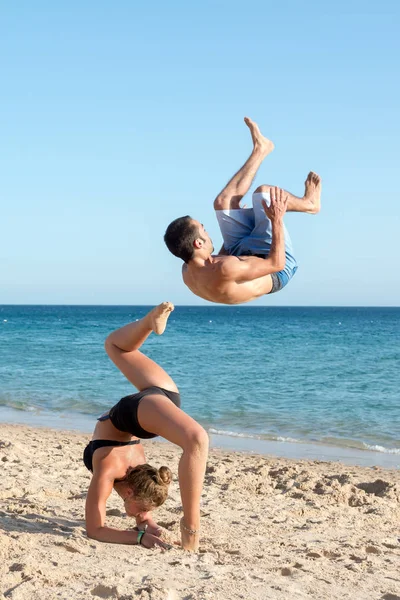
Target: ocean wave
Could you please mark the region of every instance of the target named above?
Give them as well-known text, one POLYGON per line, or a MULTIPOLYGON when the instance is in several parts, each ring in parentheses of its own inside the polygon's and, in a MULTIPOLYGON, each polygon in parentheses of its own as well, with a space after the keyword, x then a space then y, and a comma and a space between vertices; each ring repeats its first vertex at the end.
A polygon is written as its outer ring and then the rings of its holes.
POLYGON ((300 443, 304 442, 304 441, 293 438, 281 436, 277 436, 265 434, 261 435, 254 434, 248 433, 243 433, 232 431, 220 430, 212 428, 209 428, 209 432, 213 434, 226 436, 249 439, 266 440, 284 442, 300 443))
POLYGON ((389 454, 393 454, 400 455, 400 448, 386 448, 382 446, 378 445, 373 445, 365 444, 366 443, 363 444, 366 450, 389 454))
MULTIPOLYGON (((356 451, 381 453, 400 456, 400 448, 382 446, 384 445, 364 442, 354 439, 347 439, 331 437, 325 437, 309 439, 305 438, 300 439, 282 435, 250 432, 241 432, 206 426, 210 434, 242 439, 257 440, 267 442, 293 443, 298 444, 314 444, 318 446, 326 446, 352 449, 356 451)), ((38 415, 45 414, 57 416, 60 418, 66 415, 72 418, 79 420, 86 415, 90 416, 100 414, 105 410, 104 406, 99 403, 77 401, 69 399, 64 401, 60 406, 51 408, 23 400, 11 400, 0 397, 0 408, 10 409, 19 413, 24 412, 38 415)))
POLYGON ((287 436, 283 436, 268 434, 262 434, 242 433, 234 431, 216 429, 212 427, 208 429, 209 433, 218 435, 246 439, 254 439, 264 441, 271 441, 291 443, 324 445, 345 448, 350 448, 355 450, 370 451, 388 454, 400 455, 400 448, 388 448, 378 444, 374 445, 363 442, 359 442, 355 440, 345 440, 338 438, 322 439, 318 440, 298 439, 287 436))
POLYGON ((256 435, 250 434, 245 434, 237 432, 232 431, 218 430, 213 428, 209 428, 209 433, 220 435, 225 435, 225 436, 242 438, 257 439, 262 439, 261 437, 256 435))
POLYGON ((96 416, 103 413, 107 408, 103 404, 90 401, 84 401, 70 398, 61 400, 58 405, 49 407, 43 402, 39 398, 37 404, 27 400, 11 400, 5 399, 0 396, 0 409, 4 408, 19 412, 27 412, 39 414, 47 414, 57 416, 62 416, 66 414, 74 416, 78 419, 80 415, 96 416))
POLYGON ((12 401, 0 399, 0 407, 9 408, 13 410, 20 411, 35 412, 40 410, 40 407, 24 401, 20 400, 12 400, 12 401))

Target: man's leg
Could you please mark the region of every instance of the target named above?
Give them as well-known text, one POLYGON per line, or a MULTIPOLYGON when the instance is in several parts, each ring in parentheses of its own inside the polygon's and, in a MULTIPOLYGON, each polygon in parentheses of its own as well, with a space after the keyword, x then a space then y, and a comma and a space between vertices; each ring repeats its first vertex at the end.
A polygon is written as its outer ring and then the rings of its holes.
MULTIPOLYGON (((237 249, 237 256, 249 254, 262 257, 270 254, 273 238, 272 225, 270 220, 265 213, 263 206, 263 200, 269 207, 271 200, 270 186, 261 186, 253 194, 252 199, 254 218, 254 228, 250 235, 242 240, 237 249)), ((280 290, 287 284, 297 271, 297 262, 294 255, 292 243, 288 231, 283 225, 285 242, 285 265, 283 269, 274 275, 278 280, 273 279, 272 293, 280 290)))
MULTIPOLYGON (((287 192, 288 196, 288 211, 297 212, 301 212, 311 214, 317 214, 320 210, 321 182, 321 178, 313 172, 310 172, 305 182, 305 195, 301 198, 297 197, 287 192)), ((268 185, 260 185, 255 191, 255 193, 265 192, 269 192, 272 186, 268 185)))
POLYGON ((256 123, 246 117, 245 122, 250 130, 253 142, 253 150, 249 158, 243 166, 233 177, 217 197, 214 202, 214 210, 226 210, 239 209, 241 200, 248 191, 255 176, 257 171, 264 159, 274 148, 274 144, 262 135, 256 123))

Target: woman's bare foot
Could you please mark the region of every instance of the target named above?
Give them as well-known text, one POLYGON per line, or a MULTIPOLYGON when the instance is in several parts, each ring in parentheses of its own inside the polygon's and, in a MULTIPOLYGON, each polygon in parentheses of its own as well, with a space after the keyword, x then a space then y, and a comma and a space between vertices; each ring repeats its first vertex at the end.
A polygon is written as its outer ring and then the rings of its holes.
POLYGON ((181 540, 181 545, 183 549, 188 551, 197 552, 199 548, 199 532, 194 533, 190 533, 184 524, 183 518, 182 517, 180 522, 181 540))
POLYGON ((273 142, 269 140, 264 136, 261 133, 257 124, 249 118, 245 116, 244 120, 246 124, 250 130, 253 142, 254 148, 260 150, 266 156, 274 150, 274 146, 273 142))
POLYGON ((151 328, 156 334, 160 335, 164 332, 166 327, 167 321, 171 313, 174 309, 174 305, 169 302, 163 302, 148 313, 147 318, 149 319, 151 328))
POLYGON ((307 211, 312 214, 316 214, 320 211, 321 197, 321 180, 320 176, 313 172, 310 172, 307 177, 305 184, 305 191, 304 200, 310 205, 307 211))

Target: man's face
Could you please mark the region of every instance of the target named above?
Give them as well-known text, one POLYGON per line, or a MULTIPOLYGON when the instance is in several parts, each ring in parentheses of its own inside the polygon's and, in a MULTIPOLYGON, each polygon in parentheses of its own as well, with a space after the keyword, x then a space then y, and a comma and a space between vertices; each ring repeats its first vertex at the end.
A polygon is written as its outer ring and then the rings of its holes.
POLYGON ((194 223, 198 229, 198 237, 203 240, 204 240, 203 244, 203 248, 212 254, 214 250, 214 247, 212 241, 210 237, 205 229, 203 224, 197 221, 194 221, 194 223))

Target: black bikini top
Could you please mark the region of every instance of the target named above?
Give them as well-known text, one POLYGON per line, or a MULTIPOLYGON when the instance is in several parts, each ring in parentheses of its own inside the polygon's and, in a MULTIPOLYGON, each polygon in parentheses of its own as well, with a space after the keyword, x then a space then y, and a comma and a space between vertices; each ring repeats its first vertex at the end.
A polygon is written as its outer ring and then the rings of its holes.
POLYGON ((92 453, 93 453, 98 449, 102 447, 107 447, 116 446, 118 447, 123 446, 140 444, 140 439, 127 442, 123 442, 111 440, 104 440, 100 439, 98 440, 93 440, 90 442, 92 453))
MULTIPOLYGON (((90 455, 86 456, 86 452, 85 450, 84 460, 85 464, 89 470, 93 472, 93 465, 92 461, 94 452, 98 449, 102 447, 118 447, 132 445, 136 445, 140 443, 140 440, 135 440, 127 442, 123 442, 111 440, 104 440, 100 439, 98 440, 91 440, 88 445, 87 449, 90 455)), ((125 480, 125 476, 124 478, 114 480, 115 483, 122 482, 125 480)))

